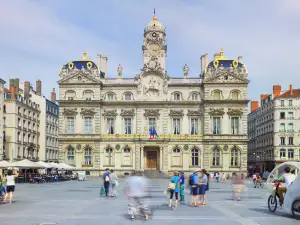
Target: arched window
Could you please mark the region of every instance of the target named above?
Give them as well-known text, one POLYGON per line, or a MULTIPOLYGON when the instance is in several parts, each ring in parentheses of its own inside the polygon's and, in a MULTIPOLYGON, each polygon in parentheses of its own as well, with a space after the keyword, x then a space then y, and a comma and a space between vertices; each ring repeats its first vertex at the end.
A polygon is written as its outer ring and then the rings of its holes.
POLYGON ((232 91, 231 96, 232 100, 238 100, 239 98, 239 92, 237 91, 232 91))
POLYGON ((286 159, 284 158, 286 158, 286 150, 284 149, 280 149, 280 158, 286 159))
POLYGON ((181 94, 179 93, 175 93, 174 92, 173 97, 175 101, 180 101, 181 99, 181 94))
POLYGON ((294 131, 294 127, 293 123, 289 123, 288 126, 287 130, 290 131, 294 131))
POLYGON ((83 92, 83 99, 86 100, 92 100, 93 99, 93 95, 94 95, 93 91, 89 90, 87 90, 83 92))
POLYGON ((280 132, 285 132, 285 125, 286 124, 282 123, 280 125, 280 132))
POLYGON ((292 149, 288 149, 288 159, 294 159, 294 150, 292 149))
POLYGON ((70 100, 74 100, 76 97, 76 92, 72 90, 69 90, 65 92, 65 99, 70 100))
POLYGON ((239 150, 235 148, 231 150, 231 166, 236 167, 234 166, 239 166, 239 150))
POLYGON ((172 155, 172 165, 175 166, 181 166, 181 150, 177 147, 176 146, 173 150, 172 155))
POLYGON ((109 147, 107 149, 106 147, 105 154, 105 165, 108 166, 112 166, 114 161, 114 158, 113 149, 109 147))
POLYGON ((107 93, 105 99, 106 100, 111 101, 115 100, 115 94, 113 93, 107 93))
POLYGON ((75 165, 75 160, 74 162, 75 158, 75 151, 73 147, 74 146, 68 146, 67 151, 67 160, 69 165, 75 165))
POLYGON ((212 95, 214 101, 215 100, 220 100, 221 98, 221 92, 219 91, 214 91, 212 95))
POLYGON ((132 164, 131 155, 131 149, 127 147, 123 149, 123 165, 130 165, 132 164))
POLYGON ((220 159, 221 156, 220 151, 218 148, 214 148, 216 149, 213 149, 212 156, 212 166, 218 166, 222 165, 220 163, 221 160, 220 159))
POLYGON ((198 93, 192 93, 191 95, 191 99, 189 100, 195 101, 199 100, 199 99, 198 95, 199 97, 198 93))
POLYGON ((125 93, 124 95, 124 99, 125 101, 129 101, 133 100, 133 98, 131 93, 125 93))
POLYGON ((90 146, 86 146, 84 150, 84 164, 87 165, 92 165, 92 148, 90 146))
POLYGON ((194 147, 191 151, 191 165, 194 166, 200 166, 199 161, 199 150, 195 148, 194 147))

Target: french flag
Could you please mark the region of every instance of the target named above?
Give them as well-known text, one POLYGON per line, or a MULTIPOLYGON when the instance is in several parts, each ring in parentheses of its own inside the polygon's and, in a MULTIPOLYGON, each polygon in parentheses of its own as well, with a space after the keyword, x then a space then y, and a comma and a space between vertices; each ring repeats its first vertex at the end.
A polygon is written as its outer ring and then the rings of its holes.
POLYGON ((157 138, 158 136, 156 129, 155 128, 153 129, 149 129, 150 138, 151 140, 154 139, 155 135, 157 138))

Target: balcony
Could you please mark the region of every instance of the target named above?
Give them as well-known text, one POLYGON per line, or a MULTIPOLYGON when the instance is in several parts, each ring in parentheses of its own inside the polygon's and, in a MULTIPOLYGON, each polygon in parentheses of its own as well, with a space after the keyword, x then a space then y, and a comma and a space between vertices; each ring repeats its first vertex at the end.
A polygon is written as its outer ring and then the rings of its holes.
POLYGON ((25 127, 23 127, 23 131, 27 131, 27 128, 25 127))
POLYGON ((286 130, 284 129, 280 129, 279 132, 286 132, 286 130))
POLYGON ((88 165, 84 164, 83 163, 82 168, 88 168, 93 167, 93 164, 86 164, 88 165))

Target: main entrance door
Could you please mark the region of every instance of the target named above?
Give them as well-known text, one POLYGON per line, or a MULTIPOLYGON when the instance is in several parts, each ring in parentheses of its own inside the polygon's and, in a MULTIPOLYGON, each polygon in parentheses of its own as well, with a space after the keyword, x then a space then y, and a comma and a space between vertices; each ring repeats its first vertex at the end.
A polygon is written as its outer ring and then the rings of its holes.
POLYGON ((146 167, 147 169, 151 169, 156 170, 157 168, 158 162, 157 164, 158 158, 158 152, 156 151, 147 151, 146 154, 146 167))

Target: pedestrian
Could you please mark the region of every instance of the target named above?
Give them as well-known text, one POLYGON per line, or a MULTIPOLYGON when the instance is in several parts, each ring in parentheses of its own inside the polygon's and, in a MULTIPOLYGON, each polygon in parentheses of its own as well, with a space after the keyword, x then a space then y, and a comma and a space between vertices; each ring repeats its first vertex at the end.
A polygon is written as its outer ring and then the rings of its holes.
POLYGON ((226 180, 226 174, 224 173, 222 173, 222 182, 223 184, 226 180))
POLYGON ((0 194, 4 196, 3 197, 2 204, 5 204, 4 198, 5 199, 7 198, 6 183, 6 177, 2 177, 0 174, 0 194))
POLYGON ((206 192, 208 189, 208 184, 209 180, 208 176, 209 176, 206 170, 204 169, 202 169, 201 172, 202 176, 200 180, 199 181, 199 197, 200 205, 202 206, 206 206, 206 192), (202 199, 202 204, 201 202, 202 199))
POLYGON ((175 170, 173 177, 171 177, 170 182, 171 182, 169 186, 170 196, 169 207, 172 208, 172 203, 173 197, 175 194, 175 208, 177 208, 178 204, 178 195, 180 187, 179 188, 180 182, 180 177, 178 172, 176 171, 175 170))
POLYGON ((194 173, 193 174, 191 178, 192 196, 192 197, 191 201, 190 206, 195 207, 199 206, 198 205, 199 187, 198 189, 199 181, 199 171, 194 173))
POLYGON ((112 170, 111 169, 110 178, 110 191, 111 197, 116 197, 116 188, 118 181, 118 177, 116 173, 112 170))
POLYGON ((105 193, 106 197, 108 197, 110 184, 110 170, 107 168, 105 171, 104 176, 103 174, 103 178, 105 193))
MULTIPOLYGON (((6 184, 7 192, 9 195, 9 203, 12 204, 13 194, 15 190, 15 178, 18 177, 18 173, 12 170, 8 170, 8 172, 6 178, 6 184)), ((3 203, 6 203, 6 198, 7 200, 8 195, 5 195, 5 199, 4 199, 3 203)))
POLYGON ((180 202, 184 202, 185 198, 184 200, 185 194, 184 196, 185 186, 185 181, 184 172, 181 171, 180 176, 181 174, 180 179, 180 202))
POLYGON ((232 181, 233 187, 233 191, 234 197, 233 195, 234 200, 240 201, 240 195, 243 190, 244 180, 244 175, 242 174, 233 173, 233 177, 232 181))

